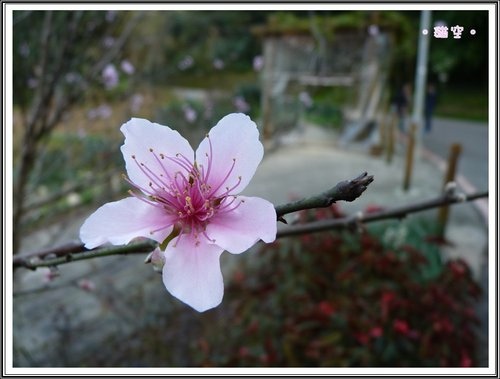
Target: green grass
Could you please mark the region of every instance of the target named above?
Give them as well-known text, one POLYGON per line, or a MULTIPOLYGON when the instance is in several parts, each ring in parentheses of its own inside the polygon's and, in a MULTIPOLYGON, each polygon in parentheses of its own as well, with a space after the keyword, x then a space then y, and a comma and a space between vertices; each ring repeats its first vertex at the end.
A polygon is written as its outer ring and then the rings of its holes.
POLYGON ((436 108, 435 115, 441 117, 488 122, 488 96, 486 88, 478 88, 451 86, 448 86, 440 89, 438 96, 438 102, 436 108))

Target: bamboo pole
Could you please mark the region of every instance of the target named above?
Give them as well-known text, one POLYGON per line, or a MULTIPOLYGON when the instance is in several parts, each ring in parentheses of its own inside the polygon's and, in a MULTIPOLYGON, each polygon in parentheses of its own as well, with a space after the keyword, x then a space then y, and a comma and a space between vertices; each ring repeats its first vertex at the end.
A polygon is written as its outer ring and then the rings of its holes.
POLYGON ((394 153, 395 132, 397 120, 396 114, 394 112, 390 112, 388 125, 387 123, 386 128, 386 160, 387 164, 391 164, 392 162, 393 157, 394 153))

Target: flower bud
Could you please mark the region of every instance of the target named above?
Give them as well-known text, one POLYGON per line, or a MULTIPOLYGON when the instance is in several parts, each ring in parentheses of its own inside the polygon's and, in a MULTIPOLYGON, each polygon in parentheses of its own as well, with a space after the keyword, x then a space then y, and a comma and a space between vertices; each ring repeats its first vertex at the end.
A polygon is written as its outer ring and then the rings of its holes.
POLYGON ((159 247, 158 247, 148 255, 145 260, 145 263, 151 263, 153 267, 154 271, 161 273, 165 262, 163 253, 159 247))

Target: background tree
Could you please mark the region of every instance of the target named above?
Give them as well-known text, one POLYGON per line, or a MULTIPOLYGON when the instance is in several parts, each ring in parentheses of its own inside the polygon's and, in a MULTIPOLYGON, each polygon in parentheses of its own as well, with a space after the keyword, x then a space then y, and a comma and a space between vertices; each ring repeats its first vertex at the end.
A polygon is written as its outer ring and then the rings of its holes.
POLYGON ((92 86, 98 84, 104 67, 119 56, 122 48, 141 14, 116 13, 108 12, 58 11, 23 11, 14 13, 14 84, 14 104, 22 120, 15 127, 22 129, 17 162, 14 174, 14 191, 16 195, 13 202, 14 254, 19 248, 23 213, 29 187, 30 174, 34 166, 41 142, 48 137, 54 128, 72 106, 84 99, 87 90, 92 86), (108 43, 102 39, 104 35, 108 39, 108 43))

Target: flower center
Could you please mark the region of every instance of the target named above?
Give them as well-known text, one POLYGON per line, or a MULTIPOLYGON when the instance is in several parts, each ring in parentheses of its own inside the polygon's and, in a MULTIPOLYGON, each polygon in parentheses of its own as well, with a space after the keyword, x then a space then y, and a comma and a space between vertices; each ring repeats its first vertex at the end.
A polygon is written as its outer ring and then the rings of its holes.
POLYGON ((222 194, 214 195, 223 186, 235 167, 236 159, 234 158, 231 166, 226 175, 220 182, 213 186, 209 184, 209 176, 212 169, 212 146, 207 134, 210 148, 207 155, 208 163, 206 168, 196 163, 191 163, 183 154, 178 154, 174 157, 169 157, 161 153, 157 154, 152 148, 148 149, 160 167, 159 173, 154 171, 144 163, 138 161, 133 154, 132 158, 139 168, 149 180, 148 188, 143 188, 124 177, 134 188, 140 190, 143 194, 129 191, 131 195, 153 206, 163 209, 169 217, 165 225, 149 233, 153 234, 174 225, 174 229, 179 235, 177 242, 185 235, 189 235, 195 238, 197 245, 201 236, 211 243, 216 243, 215 239, 210 238, 206 231, 211 218, 217 215, 233 211, 240 206, 243 201, 230 193, 242 182, 239 176, 237 183, 232 188, 226 187, 222 194), (164 165, 165 161, 174 162, 178 167, 178 171, 172 172, 164 165))

